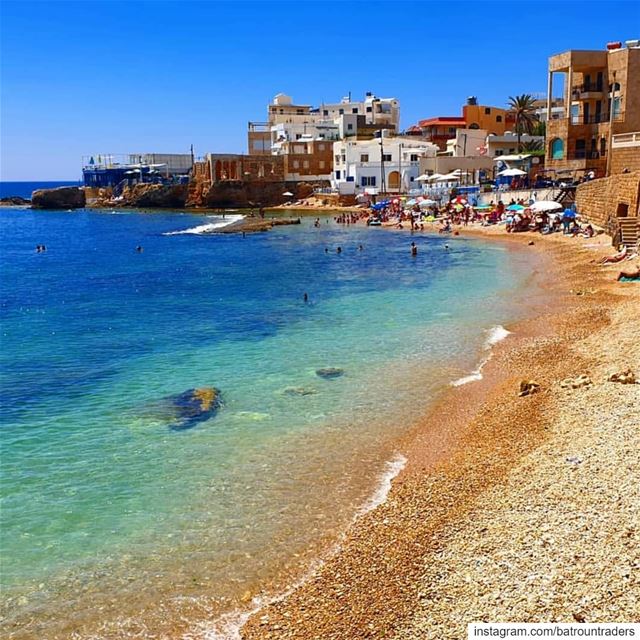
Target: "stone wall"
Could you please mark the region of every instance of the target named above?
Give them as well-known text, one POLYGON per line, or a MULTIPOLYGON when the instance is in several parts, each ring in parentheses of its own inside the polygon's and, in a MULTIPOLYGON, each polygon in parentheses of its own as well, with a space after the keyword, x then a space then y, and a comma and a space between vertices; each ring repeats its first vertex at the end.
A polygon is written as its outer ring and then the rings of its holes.
POLYGON ((576 191, 576 204, 578 212, 587 220, 604 228, 610 235, 614 236, 617 230, 617 219, 622 215, 626 217, 638 217, 640 202, 640 170, 630 173, 614 175, 607 178, 598 179, 579 185, 576 191))
POLYGON ((611 174, 621 174, 625 168, 630 170, 628 171, 640 171, 640 146, 633 147, 613 148, 611 150, 611 174))

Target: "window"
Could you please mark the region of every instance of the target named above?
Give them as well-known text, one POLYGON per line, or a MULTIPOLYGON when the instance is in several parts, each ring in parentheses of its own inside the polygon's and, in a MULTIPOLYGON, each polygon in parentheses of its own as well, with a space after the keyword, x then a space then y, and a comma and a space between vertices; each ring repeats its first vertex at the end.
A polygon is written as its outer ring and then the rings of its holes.
POLYGON ((360 162, 364 163, 365 162, 369 162, 369 155, 367 154, 361 154, 360 158, 360 162))
POLYGON ((293 167, 294 169, 298 169, 299 167, 299 162, 298 160, 294 160, 293 163, 293 167))
POLYGON ((367 113, 371 113, 372 112, 372 108, 373 107, 369 106, 365 108, 367 113))
POLYGON ((564 159, 564 144, 562 140, 557 138, 552 141, 550 147, 551 152, 551 156, 553 160, 564 159))
POLYGON ((324 169, 325 167, 325 161, 320 160, 318 163, 319 169, 324 169))
POLYGON ((338 181, 341 177, 341 173, 338 169, 336 172, 335 170, 335 176, 337 180, 338 178, 338 181))
MULTIPOLYGON (((469 129, 477 130, 480 128, 478 124, 476 123, 472 123, 469 125, 469 129)), ((455 134, 455 129, 454 132, 455 134)))
POLYGON ((454 127, 449 127, 448 129, 448 133, 451 134, 455 134, 456 132, 456 128, 454 127))
POLYGON ((338 164, 340 163, 340 155, 335 155, 335 163, 338 164))
POLYGON ((302 109, 297 109, 296 112, 298 115, 302 115, 304 114, 304 110, 302 109))
POLYGON ((308 160, 304 160, 303 163, 303 168, 308 169, 309 167, 309 162, 308 160))
POLYGON ((500 149, 496 149, 495 154, 496 158, 498 156, 504 155, 504 151, 500 149))
POLYGON ((366 186, 375 187, 376 185, 376 177, 374 176, 363 176, 361 179, 361 186, 366 187, 366 186))
POLYGON ((348 131, 352 131, 353 129, 353 125, 352 123, 348 123, 347 125, 347 129, 348 131))
POLYGON ((318 150, 320 151, 324 151, 325 149, 325 145, 323 144, 319 144, 318 146, 318 150))
POLYGON ((392 155, 390 154, 383 154, 382 157, 382 161, 385 162, 391 162, 392 160, 392 155))
POLYGON ((298 134, 300 133, 296 134, 296 138, 294 139, 298 140, 301 139, 302 135, 303 134, 298 134))
POLYGON ((496 122, 502 122, 502 117, 501 115, 497 115, 496 118, 496 122))
POLYGON ((606 156, 607 144, 607 140, 603 137, 600 141, 600 154, 602 157, 606 156))
POLYGON ((344 115, 344 109, 340 108, 342 109, 339 109, 339 115, 344 115))
POLYGON ((491 108, 487 107, 484 110, 485 115, 489 115, 491 112, 491 108))
POLYGON ((417 162, 419 158, 418 155, 419 154, 411 154, 410 157, 410 161, 413 162, 417 162))
POLYGON ((352 113, 354 114, 358 114, 358 108, 352 108, 352 113))
POLYGON ((341 160, 343 163, 346 162, 346 156, 344 153, 341 157, 341 160))
POLYGON ((323 110, 323 114, 324 116, 328 116, 329 115, 329 111, 327 110, 323 110))

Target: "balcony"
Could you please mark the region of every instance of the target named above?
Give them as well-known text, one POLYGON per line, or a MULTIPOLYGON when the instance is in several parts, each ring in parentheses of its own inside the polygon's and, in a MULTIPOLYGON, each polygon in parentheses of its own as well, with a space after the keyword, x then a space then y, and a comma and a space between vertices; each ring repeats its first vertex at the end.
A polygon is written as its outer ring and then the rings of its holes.
MULTIPOLYGON (((594 114, 587 116, 582 115, 572 116, 571 121, 571 125, 588 125, 609 123, 610 117, 608 113, 601 113, 599 114, 594 114)), ((617 112, 613 114, 612 122, 624 122, 624 112, 617 112)))
POLYGON ((572 98, 575 100, 581 100, 602 99, 604 90, 602 84, 592 83, 584 84, 572 87, 572 98))
POLYGON ((596 150, 576 149, 573 154, 568 154, 567 159, 570 160, 597 160, 606 157, 606 153, 602 153, 596 150))

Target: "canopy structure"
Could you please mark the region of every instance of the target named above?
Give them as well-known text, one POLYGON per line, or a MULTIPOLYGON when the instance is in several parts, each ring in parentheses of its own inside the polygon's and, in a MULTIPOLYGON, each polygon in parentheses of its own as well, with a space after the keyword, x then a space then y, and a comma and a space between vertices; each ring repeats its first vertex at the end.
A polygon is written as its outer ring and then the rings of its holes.
POLYGON ((460 177, 459 169, 455 171, 444 175, 443 175, 436 180, 439 182, 458 181, 460 177))
POLYGON ((557 202, 553 201, 545 201, 543 200, 534 202, 530 207, 532 211, 537 212, 557 211, 563 208, 561 204, 557 202))
POLYGON ((519 169, 513 168, 509 169, 506 169, 502 171, 501 171, 496 175, 500 176, 509 177, 521 176, 526 175, 526 172, 519 169))
POLYGON ((430 182, 434 182, 440 178, 441 178, 443 174, 435 173, 429 176, 424 175, 419 177, 418 179, 423 178, 422 182, 423 181, 430 182))
POLYGON ((515 154, 513 155, 503 155, 497 156, 493 158, 494 162, 502 161, 511 162, 518 162, 530 157, 531 157, 531 154, 515 154))

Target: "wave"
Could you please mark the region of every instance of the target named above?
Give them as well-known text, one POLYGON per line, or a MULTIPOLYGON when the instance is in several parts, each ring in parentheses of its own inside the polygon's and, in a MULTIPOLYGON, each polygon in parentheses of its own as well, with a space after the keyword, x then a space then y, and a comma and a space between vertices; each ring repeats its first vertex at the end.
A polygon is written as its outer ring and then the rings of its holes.
MULTIPOLYGON (((494 345, 508 337, 512 332, 507 330, 501 325, 496 325, 487 331, 487 337, 484 343, 484 350, 490 350, 494 345)), ((492 357, 491 352, 488 356, 482 359, 478 367, 469 374, 456 380, 451 382, 451 386, 457 387, 483 379, 482 370, 492 357)))
POLYGON ((485 349, 490 349, 492 346, 505 339, 511 332, 507 330, 501 325, 498 325, 491 328, 488 332, 488 336, 485 342, 485 349))
POLYGON ((222 219, 216 217, 216 222, 209 223, 186 229, 167 232, 163 233, 164 236, 185 235, 203 235, 225 227, 235 223, 244 218, 244 215, 237 214, 235 215, 228 216, 222 219))
MULTIPOLYGON (((206 627, 200 626, 199 630, 202 635, 193 635, 193 632, 183 636, 183 640, 190 640, 197 637, 201 637, 205 640, 242 640, 241 630, 250 617, 265 607, 283 600, 289 596, 320 568, 327 560, 338 552, 340 548, 340 542, 337 542, 324 558, 317 559, 300 579, 280 594, 273 596, 256 596, 252 599, 250 609, 242 611, 235 611, 224 614, 217 619, 213 624, 207 623, 206 627)), ((373 494, 356 513, 351 524, 355 523, 359 517, 373 510, 385 502, 392 487, 392 482, 404 468, 407 462, 407 458, 398 452, 394 458, 386 463, 385 470, 379 478, 378 487, 373 494)))

